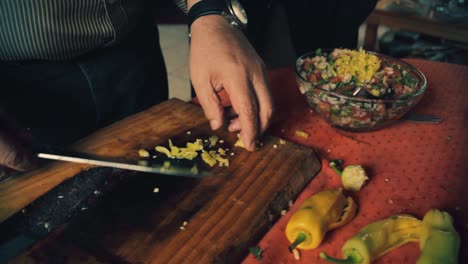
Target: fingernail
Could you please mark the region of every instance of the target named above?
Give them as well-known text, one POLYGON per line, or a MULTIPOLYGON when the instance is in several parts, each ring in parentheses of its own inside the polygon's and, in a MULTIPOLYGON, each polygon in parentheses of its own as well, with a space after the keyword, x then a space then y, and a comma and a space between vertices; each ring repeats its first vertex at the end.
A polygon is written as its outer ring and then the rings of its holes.
POLYGON ((210 123, 212 129, 215 130, 219 128, 221 126, 220 121, 215 119, 216 120, 211 120, 210 123))

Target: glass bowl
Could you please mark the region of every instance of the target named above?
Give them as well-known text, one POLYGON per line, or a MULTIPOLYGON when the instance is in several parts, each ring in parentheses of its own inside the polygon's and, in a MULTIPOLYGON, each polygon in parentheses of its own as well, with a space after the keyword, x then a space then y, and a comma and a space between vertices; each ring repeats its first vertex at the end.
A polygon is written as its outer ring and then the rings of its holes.
MULTIPOLYGON (((355 96, 350 96, 326 90, 309 81, 306 77, 306 73, 301 69, 305 58, 312 58, 316 55, 315 51, 304 54, 296 60, 296 80, 302 94, 304 94, 310 106, 324 119, 332 126, 345 131, 356 132, 364 132, 377 130, 393 123, 397 121, 418 103, 426 90, 427 82, 423 73, 415 67, 401 60, 380 54, 366 51, 366 53, 372 54, 376 56, 382 61, 400 65, 406 69, 417 82, 415 92, 403 98, 389 99, 372 99, 355 96)), ((329 54, 333 50, 326 50, 322 52, 329 54)))

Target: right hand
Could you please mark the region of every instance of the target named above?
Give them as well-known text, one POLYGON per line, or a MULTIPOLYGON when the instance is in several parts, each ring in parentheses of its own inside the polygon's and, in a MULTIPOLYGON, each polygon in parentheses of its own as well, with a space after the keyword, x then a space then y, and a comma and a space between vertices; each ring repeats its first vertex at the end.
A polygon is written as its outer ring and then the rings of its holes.
POLYGON ((27 132, 17 126, 13 119, 9 116, 0 108, 0 166, 19 171, 25 171, 33 168, 35 164, 35 159, 32 153, 25 145, 29 140, 29 136, 27 132))
POLYGON ((251 151, 255 150, 257 138, 268 128, 273 112, 273 100, 268 84, 266 71, 263 62, 241 31, 232 26, 222 17, 218 15, 208 15, 197 19, 191 26, 190 67, 190 76, 198 98, 206 116, 210 123, 213 130, 219 129, 224 123, 229 123, 228 128, 229 132, 238 132, 245 148, 251 151), (223 107, 218 93, 224 89, 232 104, 232 110, 229 114, 223 107), (233 117, 230 121, 226 120, 226 116, 233 117))

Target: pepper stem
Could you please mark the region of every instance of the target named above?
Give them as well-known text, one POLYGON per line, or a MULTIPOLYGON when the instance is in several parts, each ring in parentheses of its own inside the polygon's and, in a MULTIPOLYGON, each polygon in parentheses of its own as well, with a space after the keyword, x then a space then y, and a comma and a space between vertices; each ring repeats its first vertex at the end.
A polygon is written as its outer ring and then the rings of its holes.
POLYGON ((333 161, 330 162, 330 167, 340 176, 342 176, 342 171, 338 169, 337 164, 337 162, 333 161))
POLYGON ((289 251, 292 252, 299 244, 303 242, 307 239, 307 235, 304 233, 299 233, 296 238, 294 242, 292 244, 288 246, 289 251))
POLYGON ((329 256, 323 252, 321 252, 320 255, 321 258, 325 260, 333 263, 342 264, 354 264, 356 263, 352 257, 350 256, 345 259, 337 259, 329 256))

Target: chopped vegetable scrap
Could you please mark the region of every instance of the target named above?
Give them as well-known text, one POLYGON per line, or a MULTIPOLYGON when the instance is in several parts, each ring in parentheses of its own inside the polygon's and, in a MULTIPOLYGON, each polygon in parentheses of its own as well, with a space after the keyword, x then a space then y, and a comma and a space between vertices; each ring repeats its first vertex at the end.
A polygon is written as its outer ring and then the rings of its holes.
MULTIPOLYGON (((407 243, 418 241, 421 232, 422 222, 411 215, 399 214, 386 219, 374 222, 364 227, 355 235, 346 241, 342 248, 342 254, 345 259, 335 259, 322 252, 320 254, 321 258, 330 262, 335 263, 362 264, 369 264, 381 256, 394 249, 407 243)), ((427 263, 434 263, 432 262, 424 262, 427 263)))
POLYGON ((245 147, 242 141, 240 140, 242 139, 238 139, 235 143, 234 146, 239 147, 245 148, 245 147))
POLYGON ((304 138, 308 138, 309 136, 309 134, 301 130, 296 130, 295 133, 297 136, 304 138))
POLYGON ((294 256, 294 257, 296 260, 300 260, 301 257, 300 252, 297 248, 296 248, 292 250, 292 252, 294 256))
POLYGON ((340 171, 338 167, 341 162, 336 160, 331 162, 330 161, 330 166, 337 174, 341 176, 342 184, 345 189, 351 191, 359 191, 368 180, 369 179, 364 169, 361 165, 350 165, 346 167, 343 171, 340 171))
POLYGON ((168 169, 170 168, 171 164, 169 161, 165 161, 163 164, 163 168, 168 169))
POLYGON ((210 147, 214 147, 218 141, 219 139, 219 137, 214 135, 209 137, 210 147))
POLYGON ((257 260, 261 260, 263 251, 260 247, 251 247, 250 246, 249 251, 257 260))
POLYGON ((140 149, 138 152, 139 156, 142 157, 149 157, 149 153, 148 151, 144 149, 140 149))
POLYGON ((422 251, 416 263, 421 264, 429 263, 434 264, 454 264, 458 263, 458 253, 460 246, 460 237, 453 225, 453 219, 449 213, 435 209, 431 209, 423 216, 421 234, 419 243, 422 251))
POLYGON ((313 249, 318 247, 324 238, 326 233, 329 231, 349 223, 355 217, 357 210, 357 205, 351 197, 345 197, 341 188, 337 189, 332 189, 319 192, 313 195, 302 203, 290 219, 286 227, 285 232, 288 239, 291 243, 288 248, 291 251, 296 248, 305 249, 313 249))

